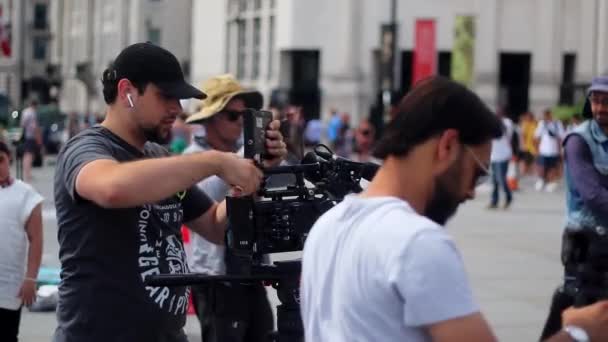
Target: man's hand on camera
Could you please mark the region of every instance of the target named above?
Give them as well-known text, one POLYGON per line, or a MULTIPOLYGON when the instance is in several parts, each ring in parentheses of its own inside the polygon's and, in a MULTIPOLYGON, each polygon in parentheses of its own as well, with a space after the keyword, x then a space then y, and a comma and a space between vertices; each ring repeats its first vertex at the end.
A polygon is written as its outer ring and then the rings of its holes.
POLYGON ((263 176, 262 171, 256 166, 252 160, 242 158, 233 153, 222 153, 222 159, 220 162, 220 169, 217 176, 224 180, 227 184, 240 189, 242 195, 246 195, 254 193, 260 186, 263 176))
POLYGON ((269 128, 266 132, 266 146, 268 154, 270 158, 263 161, 263 167, 273 167, 278 166, 285 157, 287 153, 286 145, 283 139, 283 137, 279 130, 280 128, 280 120, 274 120, 269 124, 269 128))
POLYGON ((562 318, 563 326, 574 326, 582 328, 589 336, 590 341, 604 341, 608 340, 608 300, 604 300, 581 308, 575 308, 571 307, 565 310, 562 314, 562 318))

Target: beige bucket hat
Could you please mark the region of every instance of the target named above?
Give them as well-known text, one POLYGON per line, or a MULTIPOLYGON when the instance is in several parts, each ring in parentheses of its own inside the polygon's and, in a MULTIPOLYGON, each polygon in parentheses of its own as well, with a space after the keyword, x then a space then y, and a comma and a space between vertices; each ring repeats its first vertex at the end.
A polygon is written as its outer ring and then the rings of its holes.
POLYGON ((234 98, 238 97, 243 99, 247 108, 252 108, 257 110, 261 109, 263 102, 263 97, 260 92, 243 88, 235 78, 230 73, 213 77, 204 82, 201 90, 208 96, 201 102, 201 109, 187 118, 186 123, 198 123, 208 119, 222 111, 229 101, 234 98))

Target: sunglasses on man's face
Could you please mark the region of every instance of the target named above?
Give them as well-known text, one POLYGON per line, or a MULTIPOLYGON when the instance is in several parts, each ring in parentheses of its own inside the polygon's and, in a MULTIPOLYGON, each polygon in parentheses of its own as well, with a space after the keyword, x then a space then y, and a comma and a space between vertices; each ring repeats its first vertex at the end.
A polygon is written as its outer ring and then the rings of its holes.
POLYGON ((371 131, 369 130, 361 130, 360 132, 363 136, 367 136, 371 134, 371 131))
POLYGON ((589 95, 589 99, 591 103, 598 105, 608 106, 608 96, 604 96, 593 93, 589 95))
POLYGON ((239 111, 223 110, 221 113, 226 119, 232 122, 236 122, 244 113, 244 111, 239 111))

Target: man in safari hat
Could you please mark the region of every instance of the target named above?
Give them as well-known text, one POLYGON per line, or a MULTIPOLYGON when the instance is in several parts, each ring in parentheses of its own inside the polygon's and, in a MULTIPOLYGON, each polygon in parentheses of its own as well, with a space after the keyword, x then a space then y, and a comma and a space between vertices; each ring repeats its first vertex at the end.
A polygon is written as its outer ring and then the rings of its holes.
MULTIPOLYGON (((273 319, 271 309, 264 286, 260 283, 219 283, 212 286, 199 286, 193 288, 194 303, 201 325, 203 342, 227 341, 231 342, 252 341, 267 341, 267 335, 273 328, 273 319)), ((190 116, 186 123, 202 123, 205 128, 205 136, 197 136, 184 153, 194 153, 202 151, 216 150, 224 152, 242 152, 240 141, 243 128, 243 111, 247 108, 259 110, 263 104, 263 96, 259 91, 245 89, 230 75, 219 75, 204 82, 202 89, 208 96, 202 103, 200 111, 190 116)), ((189 259, 191 271, 212 275, 222 275, 226 273, 226 267, 237 261, 226 255, 225 247, 210 242, 197 234, 192 241, 192 254, 189 259)), ((224 199, 229 189, 228 184, 218 177, 210 177, 197 184, 212 198, 220 201, 224 199)), ((281 138, 281 150, 286 148, 281 138)), ((273 167, 280 161, 274 163, 273 167)))

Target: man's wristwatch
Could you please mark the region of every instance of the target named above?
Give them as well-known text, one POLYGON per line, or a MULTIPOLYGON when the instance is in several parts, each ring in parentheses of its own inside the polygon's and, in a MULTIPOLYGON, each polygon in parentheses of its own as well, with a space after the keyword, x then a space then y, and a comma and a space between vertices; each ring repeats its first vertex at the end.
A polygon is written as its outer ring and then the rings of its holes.
POLYGON ((563 328, 563 330, 576 342, 590 342, 589 336, 585 330, 577 326, 572 325, 568 325, 563 328))

